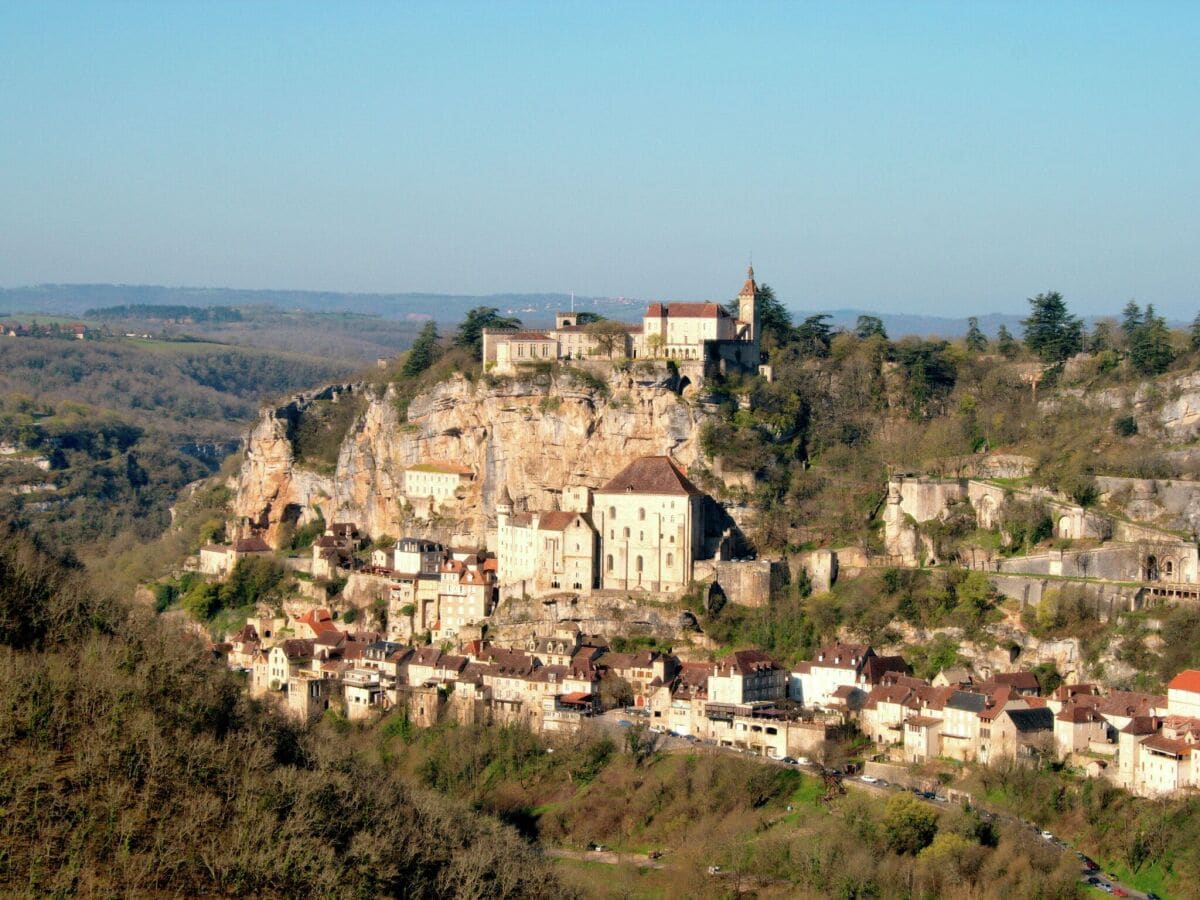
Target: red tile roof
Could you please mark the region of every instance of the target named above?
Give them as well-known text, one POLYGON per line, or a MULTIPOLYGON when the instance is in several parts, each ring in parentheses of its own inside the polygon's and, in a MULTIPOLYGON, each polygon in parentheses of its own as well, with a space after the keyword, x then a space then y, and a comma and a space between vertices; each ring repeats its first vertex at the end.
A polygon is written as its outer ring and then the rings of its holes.
POLYGON ((657 303, 650 304, 644 314, 648 317, 660 317, 664 316, 678 318, 730 318, 729 313, 718 303, 698 303, 676 302, 667 304, 657 303))
POLYGON ((560 532, 572 524, 581 513, 564 511, 552 511, 540 514, 538 528, 542 531, 560 532))
POLYGON ((1174 677, 1168 684, 1168 689, 1200 693, 1200 670, 1189 669, 1181 672, 1174 677))

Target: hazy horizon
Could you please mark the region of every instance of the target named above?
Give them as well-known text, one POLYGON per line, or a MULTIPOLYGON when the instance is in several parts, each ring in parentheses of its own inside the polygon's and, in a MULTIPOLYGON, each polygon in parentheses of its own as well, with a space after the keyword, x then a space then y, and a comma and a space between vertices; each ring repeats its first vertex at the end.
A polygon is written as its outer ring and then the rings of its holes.
POLYGON ((1130 298, 1184 321, 1200 306, 1200 119, 1193 108, 1200 7, 1186 3, 1025 6, 993 3, 676 5, 459 4, 454 6, 184 3, 54 3, 0 7, 0 110, 10 134, 0 148, 0 284, 238 285, 243 290, 480 295, 560 292, 612 297, 719 299, 736 294, 748 260, 792 309, 848 309, 948 317, 1025 313, 1027 296, 1058 289, 1080 315, 1114 315, 1130 298))

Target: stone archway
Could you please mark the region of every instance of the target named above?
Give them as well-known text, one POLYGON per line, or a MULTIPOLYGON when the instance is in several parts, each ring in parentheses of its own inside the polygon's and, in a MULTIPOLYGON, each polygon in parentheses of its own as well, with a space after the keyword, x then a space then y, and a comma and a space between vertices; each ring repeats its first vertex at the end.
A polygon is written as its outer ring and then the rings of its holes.
POLYGON ((1159 580, 1159 565, 1156 555, 1148 555, 1145 559, 1142 573, 1144 581, 1155 581, 1159 580))

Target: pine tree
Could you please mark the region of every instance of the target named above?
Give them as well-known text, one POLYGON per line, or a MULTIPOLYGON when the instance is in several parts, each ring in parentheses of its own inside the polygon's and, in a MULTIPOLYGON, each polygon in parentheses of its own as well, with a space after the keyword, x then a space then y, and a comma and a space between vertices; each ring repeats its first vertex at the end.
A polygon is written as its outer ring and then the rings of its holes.
POLYGON ((1013 336, 1009 331, 1006 326, 1002 324, 999 328, 997 335, 997 349, 1005 358, 1010 359, 1014 358, 1018 351, 1018 345, 1013 336))
POLYGON ((971 316, 968 320, 968 329, 965 340, 966 349, 970 352, 975 353, 980 353, 985 352, 989 341, 979 327, 978 321, 977 317, 971 316))
POLYGON ((1140 324, 1131 335, 1129 345, 1129 357, 1134 369, 1144 375, 1156 375, 1166 371, 1175 357, 1171 343, 1170 332, 1163 318, 1155 314, 1153 305, 1149 305, 1140 324))
POLYGON ((1111 324, 1107 321, 1101 321, 1096 323, 1087 342, 1087 350, 1095 355, 1113 349, 1114 344, 1111 324))
POLYGON ((431 319, 423 327, 415 341, 404 363, 403 374, 407 377, 414 377, 429 369, 437 357, 439 337, 435 323, 431 319))
POLYGON ((1121 330, 1124 334, 1127 341, 1131 339, 1133 334, 1141 327, 1144 321, 1142 312, 1136 302, 1132 300, 1124 307, 1122 314, 1121 330))
POLYGON ((1190 334, 1190 343, 1192 351, 1200 350, 1200 313, 1198 313, 1192 324, 1190 334))
POLYGON ((1083 337, 1083 324, 1081 319, 1071 316, 1060 292, 1047 292, 1030 299, 1031 312, 1028 318, 1022 320, 1025 346, 1032 352, 1049 363, 1062 362, 1082 349, 1083 337))

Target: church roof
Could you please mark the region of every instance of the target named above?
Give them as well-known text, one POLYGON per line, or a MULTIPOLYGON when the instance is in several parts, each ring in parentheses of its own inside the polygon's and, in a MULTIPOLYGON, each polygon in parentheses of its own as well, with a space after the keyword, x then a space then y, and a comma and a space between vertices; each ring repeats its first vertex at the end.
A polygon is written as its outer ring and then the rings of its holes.
POLYGON ((647 456, 634 460, 600 490, 605 493, 630 492, 653 494, 682 495, 702 495, 701 491, 692 484, 678 466, 666 456, 647 456))
POLYGON ((753 297, 757 295, 757 286, 754 277, 753 266, 748 267, 748 276, 738 296, 741 297, 753 297))
POLYGON ((551 511, 540 514, 538 528, 542 531, 550 531, 555 532, 562 531, 572 523, 580 513, 568 511, 551 511))

